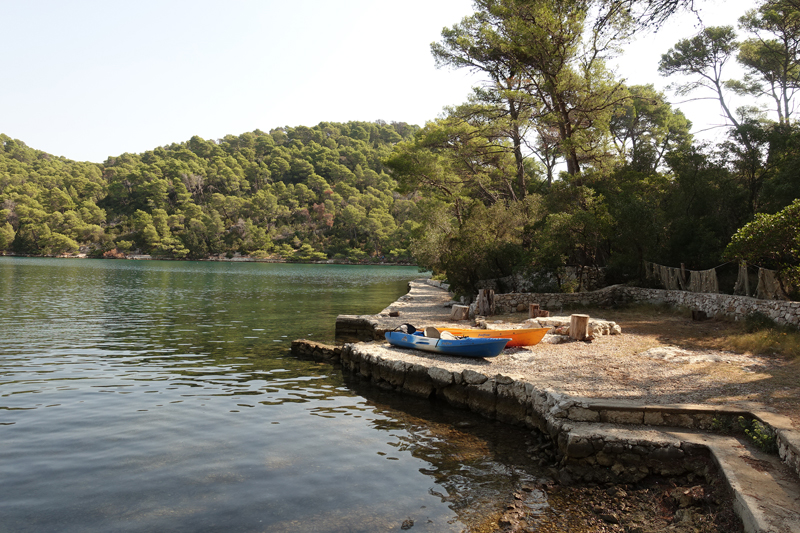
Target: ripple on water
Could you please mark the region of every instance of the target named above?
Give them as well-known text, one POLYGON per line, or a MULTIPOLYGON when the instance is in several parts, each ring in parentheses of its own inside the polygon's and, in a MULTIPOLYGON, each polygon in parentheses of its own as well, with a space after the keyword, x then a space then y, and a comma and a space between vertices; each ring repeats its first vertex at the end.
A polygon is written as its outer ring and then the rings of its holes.
POLYGON ((380 391, 357 391, 330 367, 288 357, 288 339, 310 336, 330 340, 336 314, 376 313, 402 293, 416 269, 294 265, 30 260, 0 258, 0 287, 13 287, 14 297, 0 311, 0 472, 0 515, 10 531, 200 531, 224 524, 227 530, 280 531, 371 531, 397 528, 412 519, 415 531, 459 531, 491 514, 513 488, 538 474, 535 468, 506 448, 506 442, 528 438, 525 434, 474 421, 470 414, 385 398, 380 391), (468 417, 472 427, 457 429, 452 420, 468 417), (304 302, 313 302, 314 313, 297 312, 304 302))

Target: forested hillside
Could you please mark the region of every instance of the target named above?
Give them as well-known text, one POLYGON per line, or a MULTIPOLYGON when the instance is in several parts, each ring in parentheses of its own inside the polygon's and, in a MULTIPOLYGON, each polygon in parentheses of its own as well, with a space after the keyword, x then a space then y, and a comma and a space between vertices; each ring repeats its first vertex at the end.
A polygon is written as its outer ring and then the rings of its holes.
POLYGON ((471 295, 482 280, 523 276, 535 290, 581 290, 585 273, 603 273, 606 282, 644 282, 646 262, 699 271, 741 261, 780 272, 785 292, 799 294, 800 277, 800 128, 795 117, 800 74, 800 7, 784 0, 761 0, 739 20, 738 28, 708 26, 664 51, 658 69, 680 97, 707 99, 723 114, 725 138, 715 144, 694 139, 690 120, 652 85, 632 85, 617 77, 609 63, 646 24, 658 24, 684 1, 674 0, 643 2, 548 0, 475 0, 475 13, 444 31, 431 50, 438 66, 478 72, 483 80, 468 99, 421 128, 403 123, 328 123, 247 133, 216 140, 192 139, 141 154, 124 154, 97 165, 52 157, 3 135, 0 156, 0 251, 44 255, 85 252, 95 256, 140 253, 173 258, 200 258, 222 254, 293 260, 412 261, 448 280, 455 291, 471 295), (744 76, 729 79, 728 67, 737 61, 744 76), (747 105, 732 107, 731 94, 746 98, 747 105))
POLYGON ((201 258, 218 254, 237 254, 298 260, 321 260, 332 258, 357 262, 367 260, 410 261, 409 236, 415 225, 415 196, 395 193, 396 183, 384 170, 383 162, 397 142, 410 138, 418 128, 404 124, 350 122, 345 124, 322 123, 314 127, 279 128, 268 133, 256 131, 213 141, 197 137, 140 154, 123 154, 100 164, 82 163, 47 155, 3 134, 0 138, 0 251, 40 255, 58 255, 84 251, 94 256, 134 252, 172 258, 201 258))

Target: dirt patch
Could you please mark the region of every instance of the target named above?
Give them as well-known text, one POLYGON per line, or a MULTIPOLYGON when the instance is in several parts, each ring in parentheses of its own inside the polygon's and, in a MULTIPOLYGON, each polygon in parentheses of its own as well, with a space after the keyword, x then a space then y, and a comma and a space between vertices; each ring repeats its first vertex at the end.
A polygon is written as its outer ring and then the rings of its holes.
POLYGON ((758 471, 763 472, 770 472, 774 470, 771 464, 765 461, 760 460, 751 458, 752 457, 742 455, 741 458, 752 467, 758 471))

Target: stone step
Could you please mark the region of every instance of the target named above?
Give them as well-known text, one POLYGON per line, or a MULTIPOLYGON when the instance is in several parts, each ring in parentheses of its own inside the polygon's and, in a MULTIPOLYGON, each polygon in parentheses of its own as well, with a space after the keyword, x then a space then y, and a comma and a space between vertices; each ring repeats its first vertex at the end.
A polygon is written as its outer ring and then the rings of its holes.
POLYGON ((742 519, 745 531, 749 533, 773 532, 778 533, 800 532, 800 483, 792 470, 776 456, 761 452, 746 444, 741 438, 698 431, 689 431, 679 428, 658 428, 635 426, 622 427, 614 424, 574 423, 564 427, 568 432, 568 446, 576 449, 601 440, 608 446, 613 443, 634 447, 639 446, 662 447, 664 459, 679 460, 693 449, 700 448, 708 450, 733 493, 735 510, 742 519))
MULTIPOLYGON (((507 376, 487 375, 469 370, 453 371, 437 367, 435 363, 408 363, 398 359, 398 354, 377 343, 348 345, 338 358, 344 368, 380 385, 409 394, 429 396, 433 393, 456 405, 460 405, 496 418, 546 429, 557 441, 557 447, 563 455, 563 473, 575 468, 576 479, 607 477, 611 480, 639 479, 645 473, 681 475, 708 467, 709 457, 713 459, 733 492, 735 509, 747 532, 800 533, 800 435, 790 420, 765 411, 758 405, 727 408, 720 406, 676 405, 644 405, 634 402, 571 397, 560 392, 549 383, 523 382, 507 376), (776 429, 782 462, 778 457, 759 452, 738 437, 713 433, 717 418, 751 416, 776 429), (594 467, 598 470, 583 477, 578 470, 594 467)), ((371 338, 376 338, 378 330, 389 330, 404 322, 422 322, 448 312, 443 291, 412 281, 408 298, 399 300, 379 315, 349 318, 342 326, 367 325, 373 329, 371 338)), ((293 349, 317 352, 325 348, 298 342, 293 349)), ((330 361, 338 359, 331 353, 330 361)))

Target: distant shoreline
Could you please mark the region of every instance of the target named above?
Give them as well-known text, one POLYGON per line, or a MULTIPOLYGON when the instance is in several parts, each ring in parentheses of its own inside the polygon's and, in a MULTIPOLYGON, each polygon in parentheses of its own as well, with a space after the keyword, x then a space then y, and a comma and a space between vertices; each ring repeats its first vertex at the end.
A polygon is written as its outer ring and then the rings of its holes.
POLYGON ((65 259, 100 259, 146 261, 191 261, 245 263, 285 263, 308 264, 331 264, 365 266, 406 266, 417 267, 415 263, 395 262, 354 262, 330 259, 323 261, 305 261, 270 258, 253 258, 248 256, 216 257, 211 256, 204 258, 191 259, 154 256, 143 254, 126 254, 122 256, 109 256, 93 257, 86 254, 52 255, 21 254, 4 252, 0 252, 0 257, 19 257, 65 259))

